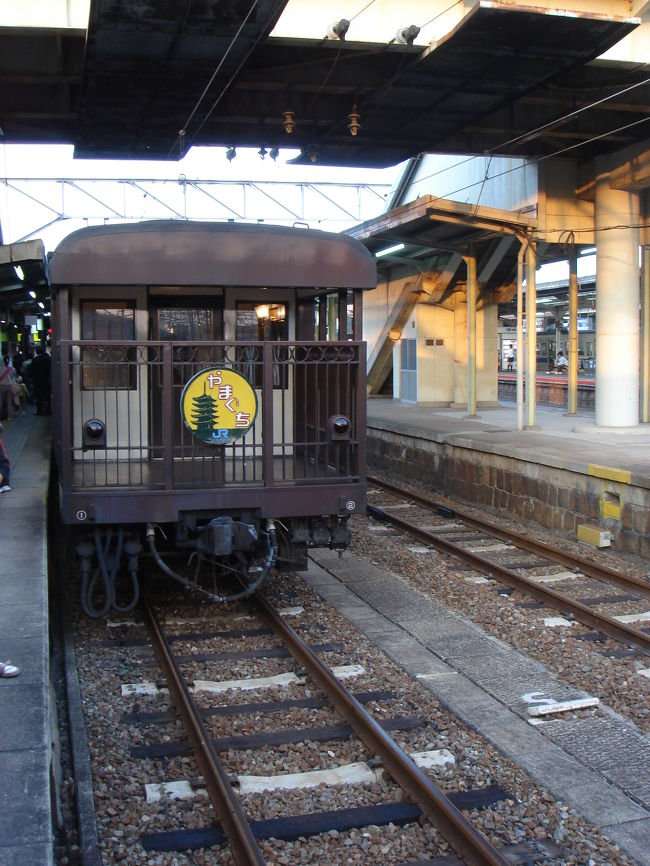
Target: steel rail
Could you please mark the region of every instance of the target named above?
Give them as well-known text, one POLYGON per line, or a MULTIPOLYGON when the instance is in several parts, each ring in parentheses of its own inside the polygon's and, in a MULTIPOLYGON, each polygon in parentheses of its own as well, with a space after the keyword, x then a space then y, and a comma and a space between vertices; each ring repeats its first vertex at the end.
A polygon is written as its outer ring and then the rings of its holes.
POLYGON ((483 529, 501 540, 511 542, 516 546, 529 552, 540 555, 573 569, 579 566, 580 571, 587 576, 617 584, 625 588, 634 590, 650 598, 650 583, 635 577, 625 575, 607 567, 598 565, 578 555, 572 555, 529 538, 515 531, 501 529, 490 521, 475 517, 455 507, 449 507, 409 488, 400 487, 382 479, 368 476, 368 483, 402 497, 410 499, 428 508, 440 508, 450 511, 468 525, 478 529, 483 529))
POLYGON ((141 603, 154 648, 163 669, 171 693, 200 767, 210 799, 229 842, 232 857, 237 866, 266 866, 266 862, 231 785, 230 779, 217 755, 212 739, 203 722, 159 623, 144 587, 141 593, 141 603))
POLYGON ((405 533, 431 546, 464 562, 474 569, 490 575, 496 575, 498 579, 516 589, 524 591, 551 607, 573 616, 579 621, 593 629, 604 632, 617 640, 634 645, 645 655, 650 655, 650 635, 624 624, 604 614, 599 614, 580 602, 574 601, 552 589, 544 587, 538 583, 476 553, 470 553, 458 545, 425 530, 414 526, 374 506, 368 506, 368 513, 380 520, 392 524, 405 533))
POLYGON ((253 597, 264 615, 284 642, 297 663, 306 669, 311 677, 325 693, 339 712, 349 723, 368 748, 381 757, 385 767, 398 784, 404 789, 455 850, 471 866, 506 866, 507 861, 463 815, 388 735, 358 701, 347 690, 309 647, 281 617, 259 590, 253 597))

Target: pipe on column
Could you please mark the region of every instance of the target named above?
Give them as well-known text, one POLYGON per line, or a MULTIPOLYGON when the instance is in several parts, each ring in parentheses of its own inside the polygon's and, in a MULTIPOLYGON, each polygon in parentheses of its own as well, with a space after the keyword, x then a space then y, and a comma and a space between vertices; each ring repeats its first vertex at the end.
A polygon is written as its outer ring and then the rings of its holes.
POLYGON ((469 417, 476 417, 476 315, 477 293, 477 275, 476 258, 471 250, 470 255, 465 258, 467 269, 467 331, 468 335, 467 356, 467 411, 469 417))
POLYGON ((526 320, 527 350, 526 379, 527 385, 526 394, 527 416, 527 428, 534 428, 536 421, 536 316, 536 279, 535 275, 536 261, 536 250, 534 244, 529 242, 527 249, 527 280, 526 303, 526 320))
POLYGON ((577 328, 578 292, 577 257, 575 246, 571 245, 569 256, 569 330, 568 353, 568 415, 577 415, 578 355, 578 333, 577 328))
POLYGON ((646 424, 650 419, 650 246, 643 246, 642 271, 642 356, 641 379, 641 421, 646 424))
POLYGON ((517 398, 517 430, 524 430, 524 401, 523 354, 524 339, 523 324, 523 291, 524 261, 528 246, 528 237, 524 235, 518 237, 521 245, 518 255, 517 282, 516 334, 517 346, 516 388, 517 398))

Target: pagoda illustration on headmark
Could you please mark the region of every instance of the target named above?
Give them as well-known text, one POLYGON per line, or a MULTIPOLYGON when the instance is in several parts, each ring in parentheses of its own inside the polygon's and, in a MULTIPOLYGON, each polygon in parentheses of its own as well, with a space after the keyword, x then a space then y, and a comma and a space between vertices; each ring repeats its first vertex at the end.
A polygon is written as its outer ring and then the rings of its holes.
POLYGON ((218 417, 218 410, 217 401, 207 394, 205 383, 203 395, 193 398, 192 423, 196 425, 195 435, 205 441, 210 440, 217 425, 218 417))

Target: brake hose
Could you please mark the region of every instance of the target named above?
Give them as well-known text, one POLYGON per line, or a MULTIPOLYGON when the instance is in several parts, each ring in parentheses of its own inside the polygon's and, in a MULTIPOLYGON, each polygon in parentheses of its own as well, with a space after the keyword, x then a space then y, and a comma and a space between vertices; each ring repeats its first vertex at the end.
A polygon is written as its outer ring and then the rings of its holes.
POLYGON ((199 588, 195 584, 172 569, 162 560, 155 546, 155 528, 153 524, 147 524, 146 536, 151 553, 154 560, 163 572, 187 588, 196 590, 209 596, 213 601, 222 602, 228 602, 240 600, 249 596, 261 586, 274 564, 277 557, 278 549, 274 522, 267 519, 268 553, 260 575, 254 583, 244 588, 241 592, 231 595, 218 595, 199 588))

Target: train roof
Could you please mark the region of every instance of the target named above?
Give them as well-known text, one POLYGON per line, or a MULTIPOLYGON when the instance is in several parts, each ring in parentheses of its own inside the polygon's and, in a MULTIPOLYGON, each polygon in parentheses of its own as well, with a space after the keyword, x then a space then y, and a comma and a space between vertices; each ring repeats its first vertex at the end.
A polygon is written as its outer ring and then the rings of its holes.
POLYGON ((74 284, 95 285, 259 286, 270 287, 375 288, 377 279, 375 259, 361 243, 350 237, 306 228, 250 224, 176 221, 170 220, 96 226, 82 229, 68 235, 50 255, 49 266, 50 281, 53 286, 74 284))

